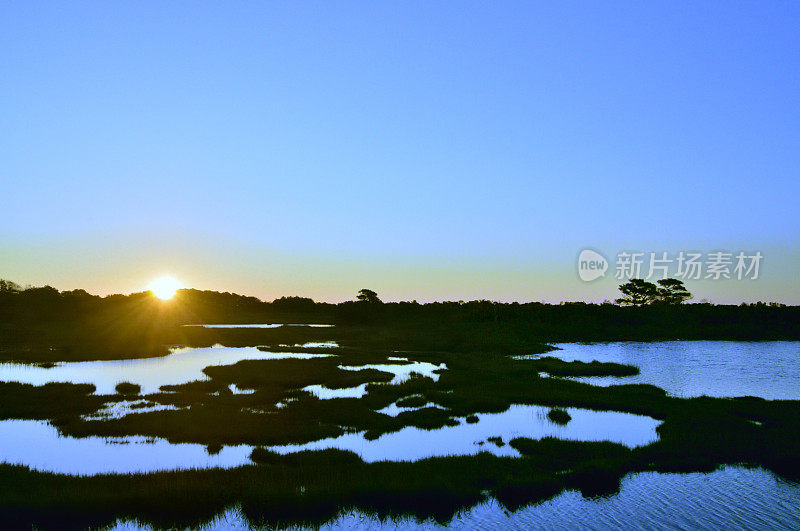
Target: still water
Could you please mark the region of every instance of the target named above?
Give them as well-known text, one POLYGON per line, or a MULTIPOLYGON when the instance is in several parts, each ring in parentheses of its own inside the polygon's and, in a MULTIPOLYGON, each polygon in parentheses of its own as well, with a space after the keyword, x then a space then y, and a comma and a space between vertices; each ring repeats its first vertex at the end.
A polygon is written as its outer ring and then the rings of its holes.
POLYGON ((235 348, 221 347, 187 348, 174 349, 168 356, 140 359, 74 362, 64 362, 50 368, 18 363, 0 363, 0 381, 28 383, 35 385, 42 385, 52 382, 86 383, 95 385, 97 394, 116 394, 115 387, 119 382, 128 382, 140 385, 142 394, 157 393, 162 385, 174 385, 207 378, 202 371, 205 367, 216 365, 230 365, 242 360, 284 359, 288 358, 305 359, 328 356, 323 354, 280 352, 276 353, 261 351, 254 347, 235 348))
POLYGON ((250 463, 249 456, 252 451, 252 446, 226 446, 218 453, 210 455, 203 444, 173 444, 163 439, 140 437, 94 437, 75 438, 61 436, 56 429, 45 422, 25 420, 0 421, 0 462, 25 465, 35 470, 87 476, 108 473, 129 473, 216 467, 228 468, 250 463))
POLYGON ((662 388, 674 396, 691 397, 704 395, 717 397, 756 396, 768 399, 800 399, 800 341, 747 342, 727 341, 668 341, 664 342, 623 342, 586 344, 576 343, 553 344, 561 349, 543 354, 566 360, 613 362, 635 365, 640 368, 640 374, 632 377, 598 377, 576 378, 587 383, 604 386, 625 383, 648 383, 662 388))
MULTIPOLYGON (((686 474, 636 473, 623 478, 619 494, 610 497, 588 500, 575 491, 567 491, 552 499, 511 513, 506 511, 493 499, 456 516, 446 527, 457 529, 554 529, 561 530, 586 529, 800 529, 800 484, 785 482, 768 471, 738 467, 725 467, 710 474, 686 474)), ((412 529, 439 527, 432 521, 422 523, 409 519, 381 522, 360 512, 348 512, 320 529, 384 529, 391 526, 412 529)), ((233 512, 231 522, 245 522, 233 512)))
POLYGON ((546 416, 550 408, 530 405, 515 405, 501 413, 478 413, 478 423, 468 423, 461 417, 459 426, 449 426, 429 431, 408 427, 395 432, 385 434, 373 440, 366 440, 362 433, 351 433, 302 445, 292 445, 269 448, 279 453, 334 448, 356 452, 365 462, 386 461, 413 461, 426 458, 454 455, 471 455, 486 451, 499 456, 519 456, 518 452, 505 443, 516 437, 526 437, 536 439, 547 437, 581 441, 613 441, 633 448, 657 441, 656 427, 661 423, 649 417, 619 412, 595 411, 577 408, 565 408, 572 418, 566 425, 557 425, 546 416), (499 436, 503 442, 498 444, 487 440, 499 436))
MULTIPOLYGON (((547 501, 511 512, 492 499, 461 512, 445 525, 438 524, 432 520, 420 521, 410 517, 381 520, 357 510, 346 510, 318 529, 323 530, 358 529, 363 531, 390 529, 418 530, 437 529, 484 529, 491 530, 524 529, 570 530, 577 529, 696 529, 709 530, 732 529, 800 529, 800 484, 787 482, 764 470, 728 466, 711 473, 670 474, 660 473, 635 473, 623 478, 619 494, 608 497, 585 499, 577 491, 567 491, 547 501)), ((201 528, 206 531, 254 529, 238 508, 230 508, 201 528)), ((130 520, 121 520, 110 528, 114 531, 151 529, 130 520)))
MULTIPOLYGON (((571 490, 543 503, 510 514, 492 499, 456 516, 449 527, 486 528, 730 528, 732 523, 741 528, 800 528, 800 485, 783 481, 764 470, 730 467, 708 474, 633 474, 624 478, 621 493, 605 499, 586 500, 571 490)), ((671 341, 643 343, 558 344, 559 350, 546 354, 567 360, 620 362, 639 366, 641 375, 623 378, 580 378, 591 384, 651 383, 677 396, 758 396, 770 399, 800 399, 800 342, 671 341)), ((467 424, 463 418, 457 426, 428 431, 409 428, 368 441, 359 432, 307 444, 273 448, 282 453, 308 448, 342 448, 354 451, 367 460, 411 460, 438 455, 473 454, 484 450, 498 455, 517 455, 511 447, 490 442, 487 438, 499 436, 505 441, 518 436, 537 438, 548 436, 577 440, 613 440, 632 447, 654 441, 657 421, 648 417, 612 412, 597 412, 569 407, 572 420, 565 426, 554 425, 546 416, 547 409, 537 406, 514 406, 504 413, 478 415, 478 424, 467 424)), ((231 446, 211 455, 203 445, 171 444, 164 440, 133 437, 106 439, 95 437, 76 439, 60 436, 55 428, 42 421, 0 421, 0 461, 26 464, 36 469, 76 474, 238 466, 249 463, 250 446, 231 446)), ((99 394, 113 393, 115 384, 125 380, 143 386, 143 393, 156 392, 161 385, 180 383, 203 378, 202 369, 209 365, 230 364, 243 359, 266 359, 284 357, 311 358, 322 354, 298 353, 266 353, 254 348, 213 348, 205 349, 179 349, 167 357, 139 360, 64 363, 50 369, 18 364, 0 364, 0 381, 20 381, 38 385, 52 381, 96 384, 99 394)), ((436 527, 436 523, 403 519, 381 522, 364 513, 345 512, 326 526, 332 528, 436 527)), ((407 363, 386 364, 400 381, 415 371, 434 379, 447 367, 396 359, 407 363)), ((230 509, 210 524, 210 528, 247 528, 248 524, 236 509, 230 509)), ((109 414, 135 414, 123 404, 109 414)), ((381 412, 394 416, 404 409, 393 405, 381 412)), ((357 397, 365 390, 360 386, 347 391, 357 397)), ((130 522, 119 522, 118 528, 138 528, 130 522)), ((314 391, 325 399, 325 388, 314 391)))
MULTIPOLYGON (((303 445, 276 446, 271 449, 280 453, 286 453, 309 449, 337 448, 350 450, 360 455, 364 461, 412 461, 428 457, 472 454, 487 452, 502 456, 520 456, 515 450, 505 444, 501 446, 487 441, 488 437, 501 437, 505 442, 515 437, 539 438, 549 436, 566 439, 591 441, 610 440, 634 447, 655 441, 658 422, 648 417, 616 412, 599 412, 575 408, 567 409, 573 419, 565 426, 556 425, 546 417, 548 408, 537 406, 512 406, 506 413, 478 414, 480 421, 476 424, 470 424, 460 417, 460 425, 427 431, 411 427, 370 440, 365 439, 363 433, 352 433, 303 445)), ((74 438, 61 436, 56 429, 45 422, 25 420, 0 421, 0 461, 25 465, 37 470, 82 475, 146 472, 195 468, 228 468, 251 464, 249 456, 253 446, 224 446, 219 453, 209 455, 205 446, 198 444, 173 444, 160 438, 128 437, 103 438, 99 437, 74 438)))

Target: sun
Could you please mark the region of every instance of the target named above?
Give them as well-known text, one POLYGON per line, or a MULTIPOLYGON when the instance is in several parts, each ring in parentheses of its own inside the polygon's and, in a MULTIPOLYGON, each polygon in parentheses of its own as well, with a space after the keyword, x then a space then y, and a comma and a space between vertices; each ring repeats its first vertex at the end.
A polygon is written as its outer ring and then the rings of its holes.
POLYGON ((169 276, 162 276, 151 281, 148 288, 157 297, 162 300, 169 300, 175 295, 176 291, 183 287, 179 281, 173 277, 169 276))

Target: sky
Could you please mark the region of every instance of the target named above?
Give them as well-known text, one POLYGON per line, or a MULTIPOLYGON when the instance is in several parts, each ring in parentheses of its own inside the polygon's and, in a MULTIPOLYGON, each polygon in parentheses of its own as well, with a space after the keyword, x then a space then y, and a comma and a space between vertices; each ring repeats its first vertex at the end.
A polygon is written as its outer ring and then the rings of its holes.
POLYGON ((268 300, 289 294, 333 302, 352 299, 359 288, 371 288, 385 300, 601 301, 618 297, 615 259, 620 252, 762 254, 758 278, 686 280, 696 299, 722 303, 763 300, 800 304, 800 100, 800 4, 791 2, 40 2, 0 2, 0 277, 24 284, 86 289, 97 294, 141 292, 154 277, 170 273, 188 287, 240 292, 268 300), (607 275, 589 283, 578 278, 578 254, 589 247, 609 260, 607 275))

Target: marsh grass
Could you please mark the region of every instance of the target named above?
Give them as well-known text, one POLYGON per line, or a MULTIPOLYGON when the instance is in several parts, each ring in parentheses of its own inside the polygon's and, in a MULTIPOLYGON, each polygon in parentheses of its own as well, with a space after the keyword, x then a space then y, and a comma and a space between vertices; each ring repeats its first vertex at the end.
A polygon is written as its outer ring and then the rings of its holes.
POLYGON ((639 369, 632 365, 628 365, 609 362, 600 362, 596 360, 588 363, 579 361, 566 362, 557 358, 549 357, 544 357, 527 360, 541 372, 545 372, 552 376, 572 377, 587 376, 615 376, 619 377, 632 376, 639 374, 639 369))
POLYGON ((550 420, 556 424, 561 425, 567 425, 571 419, 571 417, 568 412, 563 409, 559 408, 551 408, 548 412, 547 416, 550 420))
POLYGON ((335 329, 290 327, 257 330, 192 328, 178 331, 185 344, 278 347, 282 344, 334 339, 343 346, 332 357, 307 360, 252 360, 204 369, 209 379, 169 386, 141 398, 153 403, 176 405, 180 410, 148 412, 97 420, 81 418, 124 396, 96 396, 92 385, 50 384, 39 387, 21 384, 0 384, 0 417, 50 420, 63 434, 112 436, 141 435, 205 444, 210 454, 229 444, 253 444, 255 465, 231 469, 100 476, 84 478, 35 472, 20 467, 0 465, 0 511, 6 521, 27 527, 104 525, 126 516, 162 527, 198 526, 229 506, 239 506, 249 521, 266 525, 318 524, 336 515, 343 508, 356 507, 379 517, 405 515, 445 522, 458 511, 493 495, 509 510, 544 499, 567 489, 577 489, 587 497, 615 493, 624 474, 639 471, 709 471, 722 464, 739 463, 764 467, 791 479, 800 479, 800 402, 752 399, 676 398, 653 386, 640 384, 598 387, 562 378, 540 378, 539 371, 556 376, 624 376, 636 374, 636 367, 607 363, 566 362, 551 357, 517 360, 508 355, 544 351, 548 348, 506 325, 427 326, 419 328, 342 326, 335 329), (354 454, 337 450, 281 455, 262 447, 309 442, 357 430, 370 439, 411 426, 429 430, 476 419, 478 413, 502 412, 515 404, 544 405, 555 409, 574 407, 642 414, 661 420, 658 441, 635 450, 615 443, 516 439, 507 442, 524 457, 507 459, 485 454, 393 463, 364 463, 354 454), (390 384, 393 374, 377 370, 344 371, 337 366, 388 363, 398 356, 445 366, 437 381, 417 375, 400 384, 390 384), (341 389, 367 383, 364 398, 319 399, 301 389, 313 383, 341 389), (431 401, 442 407, 423 407, 391 417, 377 412, 390 404, 423 406, 431 401), (229 384, 256 391, 251 394, 232 394, 229 384))
MULTIPOLYGON (((272 527, 286 525, 318 525, 334 517, 344 508, 355 508, 377 517, 406 516, 446 523, 456 512, 493 496, 510 511, 551 497, 567 489, 576 489, 587 497, 605 496, 617 492, 623 475, 639 471, 706 471, 724 463, 743 463, 769 467, 779 457, 792 458, 778 450, 779 441, 790 442, 794 436, 755 427, 753 432, 731 437, 728 429, 739 427, 733 409, 724 414, 721 404, 703 403, 717 411, 695 418, 687 411, 664 422, 661 440, 635 450, 615 443, 516 438, 508 443, 522 454, 522 458, 498 457, 489 454, 425 459, 414 462, 387 462, 365 463, 353 453, 340 450, 309 451, 283 455, 257 447, 251 456, 258 465, 230 469, 80 477, 34 472, 20 466, 0 465, 0 510, 9 524, 70 527, 106 525, 118 518, 130 518, 159 527, 197 527, 228 507, 239 506, 249 522, 272 527)), ((766 418, 777 421, 788 412, 758 410, 766 418)), ((796 408, 797 404, 782 404, 787 407, 796 408)))
POLYGON ((242 389, 256 389, 266 387, 278 387, 286 390, 316 384, 335 389, 358 386, 363 383, 380 382, 388 382, 395 376, 391 373, 372 369, 354 371, 339 369, 342 359, 334 358, 314 358, 308 359, 244 360, 232 365, 207 367, 202 371, 214 380, 228 384, 235 384, 242 389))
POLYGON ((411 396, 400 399, 395 403, 399 407, 407 407, 414 408, 421 407, 427 404, 429 402, 422 396, 411 396))
POLYGON ((115 386, 115 390, 122 395, 138 395, 141 390, 141 385, 135 384, 128 382, 120 382, 115 386))
POLYGON ((107 400, 103 397, 94 395, 95 385, 85 384, 51 383, 41 386, 11 382, 0 382, 0 419, 21 419, 44 420, 74 417, 81 415, 93 413, 100 409, 107 400))

